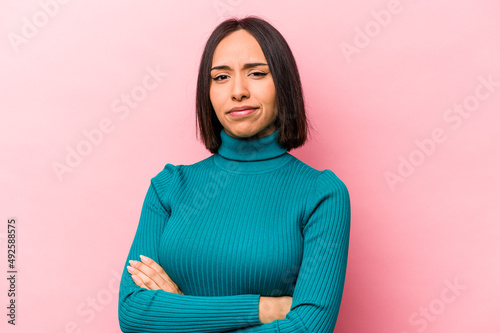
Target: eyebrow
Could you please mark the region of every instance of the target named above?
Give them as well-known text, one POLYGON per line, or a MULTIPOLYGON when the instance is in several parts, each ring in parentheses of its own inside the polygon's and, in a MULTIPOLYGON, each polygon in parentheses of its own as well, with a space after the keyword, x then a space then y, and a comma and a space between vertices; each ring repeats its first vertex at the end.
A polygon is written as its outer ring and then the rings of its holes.
MULTIPOLYGON (((245 65, 244 63, 243 69, 254 68, 252 67, 263 66, 268 66, 268 64, 264 63, 246 63, 245 65)), ((209 71, 216 70, 231 70, 231 68, 227 65, 222 65, 220 66, 216 66, 210 69, 212 70, 209 71)))

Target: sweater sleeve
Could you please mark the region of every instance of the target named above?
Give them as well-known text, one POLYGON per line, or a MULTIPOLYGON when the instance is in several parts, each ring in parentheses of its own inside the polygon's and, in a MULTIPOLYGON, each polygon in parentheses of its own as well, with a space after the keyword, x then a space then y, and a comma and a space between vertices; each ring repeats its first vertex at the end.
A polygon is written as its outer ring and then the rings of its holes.
POLYGON ((139 254, 147 256, 158 262, 159 243, 162 233, 170 215, 170 207, 161 200, 161 192, 168 188, 168 182, 171 176, 165 168, 157 177, 152 179, 144 201, 138 226, 122 275, 119 292, 119 306, 118 310, 120 327, 123 332, 225 332, 239 328, 261 324, 258 316, 259 294, 253 294, 226 296, 203 296, 181 295, 160 290, 147 290, 136 285, 127 270, 128 260, 139 260, 139 254))
POLYGON ((308 207, 303 226, 304 248, 303 256, 294 291, 291 309, 285 319, 274 321, 270 323, 237 330, 237 332, 277 332, 281 333, 296 332, 332 333, 335 326, 343 292, 347 261, 350 227, 350 201, 347 187, 329 170, 324 170, 317 178, 315 190, 310 193, 308 199, 308 207))

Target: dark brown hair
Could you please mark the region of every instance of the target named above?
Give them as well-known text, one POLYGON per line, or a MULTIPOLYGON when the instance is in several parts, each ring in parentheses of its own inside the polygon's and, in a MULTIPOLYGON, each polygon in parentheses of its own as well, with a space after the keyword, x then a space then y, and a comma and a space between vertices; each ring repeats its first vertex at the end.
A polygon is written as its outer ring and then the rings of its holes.
POLYGON ((255 16, 240 19, 233 18, 226 20, 217 26, 210 36, 205 46, 200 63, 197 82, 196 101, 197 128, 201 134, 202 141, 210 152, 216 153, 221 145, 220 133, 223 128, 216 115, 210 99, 210 86, 211 80, 210 71, 213 59, 213 55, 218 44, 232 32, 243 29, 250 33, 258 42, 268 63, 273 79, 276 91, 276 101, 278 113, 275 125, 279 130, 278 143, 288 151, 303 145, 307 139, 308 125, 306 116, 301 82, 296 63, 292 53, 284 37, 269 23, 255 16))

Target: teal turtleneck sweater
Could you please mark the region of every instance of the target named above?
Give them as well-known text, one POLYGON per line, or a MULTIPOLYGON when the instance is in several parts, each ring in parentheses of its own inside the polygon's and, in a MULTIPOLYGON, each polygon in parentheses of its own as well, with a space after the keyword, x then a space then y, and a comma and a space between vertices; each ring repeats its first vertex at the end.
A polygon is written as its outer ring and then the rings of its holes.
POLYGON ((349 194, 343 182, 330 170, 317 171, 288 153, 277 141, 278 131, 257 139, 243 139, 232 137, 221 130, 222 144, 217 153, 193 165, 168 165, 152 179, 144 202, 138 227, 124 269, 119 290, 119 322, 123 332, 292 332, 332 333, 340 306, 346 269, 350 226, 350 209, 349 194), (136 286, 126 268, 129 260, 139 260, 141 254, 153 259, 161 266, 185 295, 144 289, 136 286), (258 316, 260 296, 286 296, 294 297, 291 309, 286 318, 262 325, 258 316))

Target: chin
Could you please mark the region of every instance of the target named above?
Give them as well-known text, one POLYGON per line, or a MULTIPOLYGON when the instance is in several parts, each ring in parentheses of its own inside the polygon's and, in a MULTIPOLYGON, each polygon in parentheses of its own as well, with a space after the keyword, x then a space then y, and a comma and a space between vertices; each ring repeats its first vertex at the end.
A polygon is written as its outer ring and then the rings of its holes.
POLYGON ((258 131, 254 131, 250 129, 245 126, 238 126, 234 127, 226 127, 226 133, 230 132, 229 133, 230 135, 238 137, 249 137, 254 135, 259 132, 258 131))
POLYGON ((231 131, 234 137, 235 136, 239 138, 249 138, 255 136, 258 132, 242 131, 231 131))
MULTIPOLYGON (((229 135, 235 136, 241 138, 250 138, 256 136, 260 137, 268 135, 272 133, 269 128, 268 126, 262 128, 258 125, 256 130, 254 126, 238 126, 232 128, 228 126, 228 130, 231 134, 229 135)), ((240 124, 238 125, 242 125, 244 124, 240 124)))

